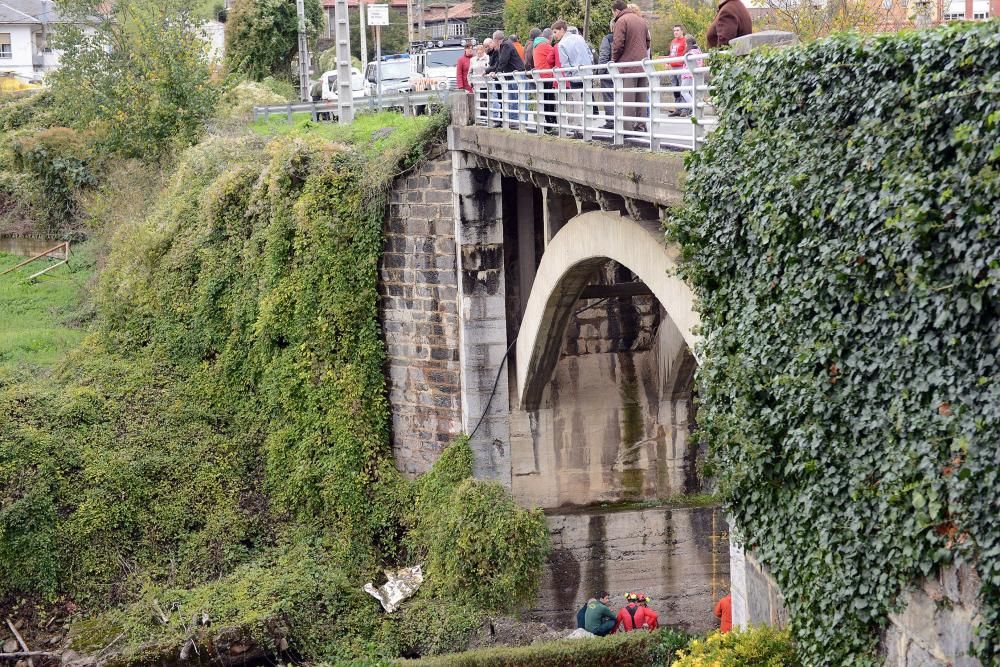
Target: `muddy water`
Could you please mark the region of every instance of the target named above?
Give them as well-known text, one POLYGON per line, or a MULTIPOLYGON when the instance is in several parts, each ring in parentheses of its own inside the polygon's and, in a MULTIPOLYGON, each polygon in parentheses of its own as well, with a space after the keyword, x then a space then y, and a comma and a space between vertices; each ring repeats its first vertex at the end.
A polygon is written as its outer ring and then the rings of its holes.
POLYGON ((538 596, 528 616, 557 628, 575 627, 575 611, 598 590, 608 590, 612 596, 612 608, 624 606, 624 595, 630 591, 643 591, 653 599, 651 606, 659 613, 660 622, 692 631, 704 631, 718 624, 711 610, 715 601, 729 590, 729 552, 724 515, 718 508, 661 508, 625 510, 594 509, 563 513, 552 511, 547 516, 553 545, 538 596))

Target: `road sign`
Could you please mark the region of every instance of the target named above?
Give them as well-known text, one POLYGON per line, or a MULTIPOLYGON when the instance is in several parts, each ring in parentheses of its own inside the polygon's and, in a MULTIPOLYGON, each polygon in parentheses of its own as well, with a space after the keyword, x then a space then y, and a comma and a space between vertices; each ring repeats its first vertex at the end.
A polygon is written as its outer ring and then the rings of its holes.
POLYGON ((368 14, 367 18, 369 26, 382 26, 389 25, 389 4, 372 4, 367 6, 368 14))

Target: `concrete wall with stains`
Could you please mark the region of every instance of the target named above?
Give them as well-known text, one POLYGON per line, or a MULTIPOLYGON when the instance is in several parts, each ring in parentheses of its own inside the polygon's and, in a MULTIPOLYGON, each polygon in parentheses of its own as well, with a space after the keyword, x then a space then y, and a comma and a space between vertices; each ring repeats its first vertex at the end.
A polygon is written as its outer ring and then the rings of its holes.
POLYGON ((719 625, 712 612, 715 601, 728 592, 729 580, 728 536, 723 513, 717 508, 673 508, 664 507, 636 510, 590 510, 585 513, 550 513, 547 518, 554 548, 548 560, 538 595, 528 616, 557 628, 575 627, 575 612, 599 590, 611 592, 613 609, 625 606, 624 595, 631 591, 643 591, 653 599, 651 606, 659 615, 660 623, 695 632, 703 632, 719 625))

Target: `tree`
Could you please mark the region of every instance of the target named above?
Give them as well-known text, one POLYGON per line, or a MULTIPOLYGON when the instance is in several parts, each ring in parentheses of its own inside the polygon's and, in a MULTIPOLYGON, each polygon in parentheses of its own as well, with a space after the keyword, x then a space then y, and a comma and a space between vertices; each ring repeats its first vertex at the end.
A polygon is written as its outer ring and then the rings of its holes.
POLYGON ((800 40, 808 41, 846 30, 857 30, 863 32, 872 32, 876 30, 885 12, 881 11, 881 4, 863 0, 833 0, 821 3, 814 0, 764 0, 764 5, 768 10, 759 22, 763 28, 782 30, 794 33, 800 40))
POLYGON ((651 49, 655 56, 667 56, 670 52, 670 42, 673 38, 672 29, 675 24, 683 26, 685 33, 694 36, 698 41, 700 47, 706 48, 706 40, 707 30, 716 13, 716 5, 710 0, 658 0, 656 6, 658 18, 651 24, 652 42, 651 49))
MULTIPOLYGON (((579 28, 582 34, 584 28, 585 0, 508 0, 503 11, 503 23, 505 31, 509 34, 518 34, 523 42, 527 39, 530 29, 534 27, 544 28, 550 26, 555 21, 561 19, 579 28)), ((591 8, 590 33, 587 40, 596 48, 606 33, 612 16, 611 8, 612 0, 592 0, 591 8)))
POLYGON ((506 14, 503 0, 473 0, 473 14, 468 23, 468 34, 480 41, 492 36, 493 32, 504 25, 504 18, 506 14))
POLYGON ((62 66, 50 76, 55 104, 66 123, 76 128, 93 130, 97 141, 113 152, 135 156, 155 156, 175 140, 191 144, 199 136, 205 119, 213 112, 217 93, 212 81, 206 43, 200 34, 190 0, 119 0, 109 3, 93 0, 68 0, 61 5, 62 12, 71 20, 59 25, 53 37, 53 47, 62 51, 62 66))
MULTIPOLYGON (((294 0, 236 0, 229 13, 226 25, 226 61, 230 71, 244 74, 250 78, 259 81, 270 75, 285 80, 293 80, 292 61, 297 54, 298 17, 294 0)), ((306 28, 309 41, 313 44, 323 24, 323 11, 319 0, 305 0, 306 28)))

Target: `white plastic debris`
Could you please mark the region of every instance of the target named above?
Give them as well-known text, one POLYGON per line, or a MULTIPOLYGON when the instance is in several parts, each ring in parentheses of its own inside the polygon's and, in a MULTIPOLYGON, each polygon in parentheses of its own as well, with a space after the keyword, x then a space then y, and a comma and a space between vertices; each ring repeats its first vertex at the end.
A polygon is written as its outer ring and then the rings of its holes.
POLYGON ((402 601, 410 597, 417 591, 423 580, 421 564, 412 567, 402 568, 394 572, 386 570, 387 583, 376 589, 372 582, 365 584, 363 590, 379 600, 386 612, 394 612, 402 601))
POLYGON ((578 628, 568 635, 567 634, 566 639, 577 639, 592 638, 597 636, 582 628, 578 628))

